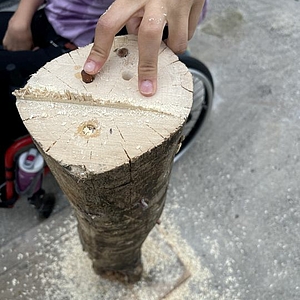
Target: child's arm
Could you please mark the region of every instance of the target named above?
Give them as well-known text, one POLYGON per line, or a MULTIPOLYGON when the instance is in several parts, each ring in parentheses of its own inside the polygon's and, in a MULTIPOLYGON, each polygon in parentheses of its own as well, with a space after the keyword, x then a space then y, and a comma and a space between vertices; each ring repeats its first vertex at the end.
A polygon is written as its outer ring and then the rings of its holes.
POLYGON ((37 10, 44 2, 44 0, 21 0, 15 12, 9 22, 7 30, 3 40, 3 47, 7 50, 15 51, 22 50, 30 50, 34 47, 32 38, 31 27, 31 22, 34 14, 37 10))

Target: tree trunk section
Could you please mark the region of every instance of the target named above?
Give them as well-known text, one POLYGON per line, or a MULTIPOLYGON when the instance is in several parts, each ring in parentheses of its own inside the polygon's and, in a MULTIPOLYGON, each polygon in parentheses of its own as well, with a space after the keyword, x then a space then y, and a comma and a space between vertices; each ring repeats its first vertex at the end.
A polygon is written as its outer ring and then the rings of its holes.
POLYGON ((141 247, 147 236, 157 222, 163 210, 174 157, 182 139, 182 129, 189 114, 192 103, 192 77, 188 70, 164 43, 161 44, 158 66, 158 91, 152 98, 142 97, 137 88, 137 67, 138 61, 137 40, 135 36, 128 35, 115 38, 109 59, 91 83, 84 83, 80 74, 91 45, 75 50, 48 63, 29 79, 25 87, 15 92, 19 112, 36 145, 73 208, 78 222, 78 232, 83 248, 92 260, 95 272, 103 276, 109 274, 115 278, 129 282, 134 282, 140 279, 142 272, 142 262, 141 247))

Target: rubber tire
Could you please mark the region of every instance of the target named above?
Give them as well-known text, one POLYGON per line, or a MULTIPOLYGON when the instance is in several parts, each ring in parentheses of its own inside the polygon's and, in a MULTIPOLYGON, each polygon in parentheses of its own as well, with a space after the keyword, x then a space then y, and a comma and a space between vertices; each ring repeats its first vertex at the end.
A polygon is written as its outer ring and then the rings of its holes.
MULTIPOLYGON (((194 125, 187 135, 186 134, 179 150, 175 156, 174 161, 176 162, 187 150, 191 146, 194 139, 199 132, 203 125, 207 119, 211 111, 212 107, 214 90, 214 83, 212 75, 207 66, 200 61, 190 56, 185 55, 179 56, 179 60, 184 63, 191 73, 192 73, 194 80, 196 75, 201 78, 205 91, 204 104, 198 117, 194 125)), ((189 125, 188 124, 188 119, 187 122, 185 126, 189 125)), ((197 101, 194 98, 193 101, 197 101)))

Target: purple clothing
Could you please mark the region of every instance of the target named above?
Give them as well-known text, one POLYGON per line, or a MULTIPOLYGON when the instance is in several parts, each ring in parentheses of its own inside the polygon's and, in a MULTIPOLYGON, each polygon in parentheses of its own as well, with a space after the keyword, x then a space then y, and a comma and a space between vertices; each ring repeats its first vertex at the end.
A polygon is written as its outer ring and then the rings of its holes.
POLYGON ((45 12, 48 19, 57 34, 69 40, 76 45, 80 47, 84 46, 92 42, 94 35, 97 22, 99 18, 107 9, 113 1, 111 0, 47 0, 45 8, 45 12))
MULTIPOLYGON (((45 12, 48 19, 57 34, 69 40, 79 47, 85 46, 93 41, 96 25, 99 18, 108 8, 112 4, 113 0, 46 0, 45 12)), ((206 12, 208 0, 206 0, 202 13, 199 19, 199 23, 204 19, 206 12)))
POLYGON ((204 4, 203 9, 199 20, 199 24, 203 19, 204 21, 204 19, 206 15, 208 6, 209 0, 206 0, 204 4))

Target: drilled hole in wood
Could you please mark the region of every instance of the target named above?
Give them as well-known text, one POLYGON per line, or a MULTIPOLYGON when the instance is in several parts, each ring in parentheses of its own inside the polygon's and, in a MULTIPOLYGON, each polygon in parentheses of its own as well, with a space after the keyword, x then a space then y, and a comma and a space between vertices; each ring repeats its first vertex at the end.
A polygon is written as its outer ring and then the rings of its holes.
POLYGON ((123 79, 128 81, 128 80, 132 79, 133 75, 133 73, 129 71, 125 71, 122 73, 122 77, 123 79))
POLYGON ((127 56, 129 52, 127 48, 119 48, 115 50, 118 56, 121 57, 125 57, 127 56))
POLYGON ((81 124, 78 129, 78 132, 81 136, 86 138, 99 136, 100 132, 100 129, 97 122, 95 121, 89 121, 81 124))

